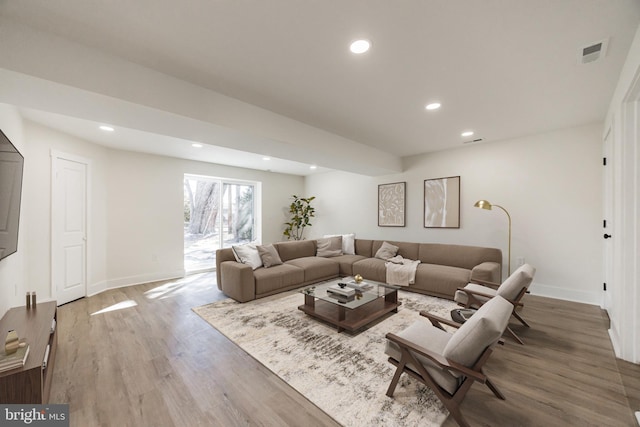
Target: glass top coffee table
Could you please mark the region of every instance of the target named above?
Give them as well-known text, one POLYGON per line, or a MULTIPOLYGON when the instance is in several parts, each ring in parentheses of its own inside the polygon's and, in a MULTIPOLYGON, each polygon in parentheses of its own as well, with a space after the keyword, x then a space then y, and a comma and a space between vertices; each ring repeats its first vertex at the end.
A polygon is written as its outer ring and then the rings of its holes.
POLYGON ((304 295, 304 305, 300 305, 298 309, 313 317, 317 318, 337 327, 338 332, 347 331, 354 332, 363 327, 391 312, 396 312, 400 303, 397 295, 398 287, 368 280, 356 285, 353 278, 347 277, 321 283, 303 288, 300 292, 304 295))

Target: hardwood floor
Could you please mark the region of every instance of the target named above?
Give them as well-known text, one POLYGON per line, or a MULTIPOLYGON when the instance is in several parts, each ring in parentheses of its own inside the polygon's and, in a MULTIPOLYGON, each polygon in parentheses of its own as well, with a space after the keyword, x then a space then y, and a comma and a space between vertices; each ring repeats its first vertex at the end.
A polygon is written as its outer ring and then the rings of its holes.
MULTIPOLYGON (((58 312, 59 343, 51 393, 51 403, 70 403, 71 426, 338 426, 335 421, 250 357, 192 312, 190 308, 224 298, 215 285, 215 273, 208 273, 173 281, 152 283, 113 290, 61 306, 58 312)), ((497 349, 487 364, 487 372, 507 397, 506 401, 497 400, 485 386, 475 384, 462 405, 462 412, 473 425, 486 426, 632 426, 636 425, 632 409, 640 410, 640 366, 615 360, 606 329, 606 319, 599 307, 531 296, 526 296, 523 314, 533 328, 513 327, 526 343, 523 347, 508 339, 506 345, 497 349)), ((451 418, 444 426, 456 425, 451 418)))

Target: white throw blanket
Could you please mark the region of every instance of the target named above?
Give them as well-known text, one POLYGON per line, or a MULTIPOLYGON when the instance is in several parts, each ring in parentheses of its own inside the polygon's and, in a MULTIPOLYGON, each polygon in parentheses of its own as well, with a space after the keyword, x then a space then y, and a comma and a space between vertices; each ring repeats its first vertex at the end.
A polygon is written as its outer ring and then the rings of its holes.
POLYGON ((386 283, 399 286, 407 286, 415 283, 415 277, 418 264, 420 264, 421 260, 414 260, 404 259, 402 256, 398 255, 385 261, 386 271, 386 283))

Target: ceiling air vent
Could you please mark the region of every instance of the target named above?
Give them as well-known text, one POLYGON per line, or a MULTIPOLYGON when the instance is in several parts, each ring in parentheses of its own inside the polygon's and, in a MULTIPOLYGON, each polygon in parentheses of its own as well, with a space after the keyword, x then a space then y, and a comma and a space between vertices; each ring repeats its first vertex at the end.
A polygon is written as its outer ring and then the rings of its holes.
POLYGON ((463 144, 468 144, 475 143, 483 141, 483 139, 482 138, 478 138, 473 140, 464 141, 463 144))
POLYGON ((587 46, 581 48, 579 54, 579 64, 585 64, 594 62, 598 61, 604 57, 606 53, 607 43, 608 45, 608 38, 591 44, 587 46))

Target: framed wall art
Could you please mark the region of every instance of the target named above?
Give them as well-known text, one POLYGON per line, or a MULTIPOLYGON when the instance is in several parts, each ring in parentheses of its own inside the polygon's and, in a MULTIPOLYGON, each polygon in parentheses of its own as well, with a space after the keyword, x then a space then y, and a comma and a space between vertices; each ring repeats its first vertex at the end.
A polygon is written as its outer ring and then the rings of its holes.
POLYGON ((385 227, 405 227, 406 191, 406 182, 397 182, 399 183, 381 184, 378 187, 378 226, 385 227))
POLYGON ((460 228, 460 176, 424 180, 424 228, 460 228))

